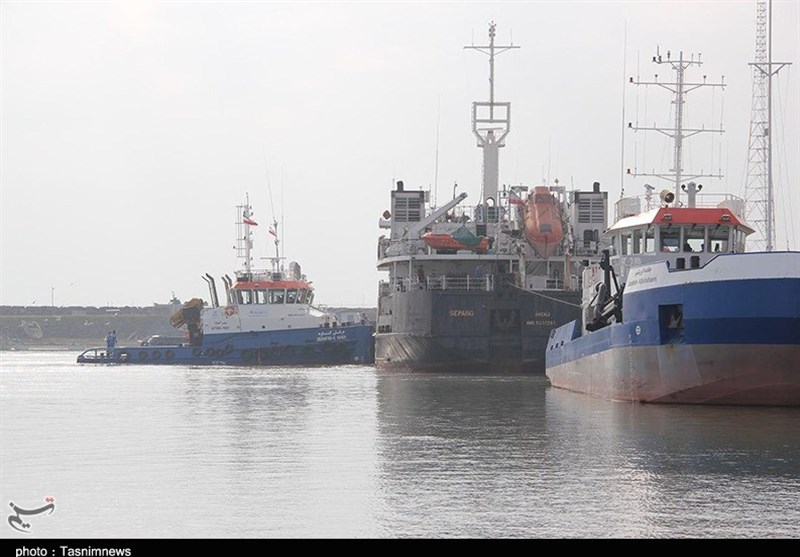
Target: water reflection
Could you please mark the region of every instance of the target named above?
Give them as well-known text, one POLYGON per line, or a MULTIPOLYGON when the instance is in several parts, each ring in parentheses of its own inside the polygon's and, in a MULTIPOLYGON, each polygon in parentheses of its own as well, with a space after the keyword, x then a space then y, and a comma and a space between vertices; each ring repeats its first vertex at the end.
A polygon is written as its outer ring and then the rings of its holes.
MULTIPOLYGON (((226 498, 246 510, 247 520, 241 520, 239 513, 219 519, 225 526, 243 536, 313 537, 324 536, 365 536, 372 531, 372 476, 374 468, 373 448, 375 435, 374 378, 367 368, 353 367, 336 370, 291 368, 279 370, 243 369, 217 374, 186 372, 186 409, 190 409, 190 418, 207 439, 225 439, 227 445, 215 455, 223 457, 217 470, 204 470, 204 475, 219 473, 227 490, 226 498)), ((200 437, 190 451, 203 451, 205 441, 200 437)), ((220 493, 209 494, 208 504, 219 503, 220 493)))
POLYGON ((780 537, 797 535, 796 529, 786 518, 800 519, 800 507, 796 489, 800 484, 800 440, 797 427, 800 410, 788 408, 716 407, 676 405, 650 405, 610 402, 556 389, 548 389, 546 399, 550 467, 561 471, 561 492, 570 496, 572 506, 586 509, 581 526, 585 534, 634 537, 780 537), (591 491, 580 490, 580 482, 591 487, 591 491))
POLYGON ((531 525, 520 519, 528 515, 530 499, 526 494, 542 483, 541 466, 542 448, 547 442, 545 430, 536 426, 544 420, 543 377, 493 377, 446 375, 382 374, 377 378, 380 470, 381 521, 385 529, 401 536, 502 536, 525 535, 531 532, 531 525))
POLYGON ((380 374, 377 381, 380 472, 380 523, 385 531, 401 536, 492 537, 771 537, 797 536, 796 522, 800 517, 797 492, 800 480, 796 409, 715 408, 614 403, 550 388, 544 377, 469 377, 450 375, 380 374))

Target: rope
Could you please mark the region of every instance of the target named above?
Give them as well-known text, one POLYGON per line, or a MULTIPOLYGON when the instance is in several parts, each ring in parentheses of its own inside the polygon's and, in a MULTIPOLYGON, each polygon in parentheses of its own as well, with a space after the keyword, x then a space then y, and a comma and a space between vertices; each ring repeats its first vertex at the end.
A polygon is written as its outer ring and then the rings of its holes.
POLYGON ((543 294, 539 292, 525 289, 521 287, 514 285, 514 288, 518 289, 524 292, 529 293, 560 303, 574 307, 580 308, 583 307, 579 304, 575 304, 549 296, 543 294))

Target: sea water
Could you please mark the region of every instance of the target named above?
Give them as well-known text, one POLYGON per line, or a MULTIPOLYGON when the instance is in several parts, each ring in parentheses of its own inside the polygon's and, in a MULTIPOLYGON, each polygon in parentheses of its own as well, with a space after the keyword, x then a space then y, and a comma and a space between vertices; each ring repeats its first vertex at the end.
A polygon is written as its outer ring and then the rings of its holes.
POLYGON ((0 537, 113 538, 442 538, 800 538, 800 409, 647 405, 606 401, 551 388, 545 376, 434 374, 384 372, 367 365, 326 368, 278 368, 79 365, 71 352, 4 352, 0 354, 0 499, 4 507, 0 537), (8 522, 14 508, 37 509, 47 504, 52 499, 53 511, 27 516, 27 534, 20 533, 8 522))

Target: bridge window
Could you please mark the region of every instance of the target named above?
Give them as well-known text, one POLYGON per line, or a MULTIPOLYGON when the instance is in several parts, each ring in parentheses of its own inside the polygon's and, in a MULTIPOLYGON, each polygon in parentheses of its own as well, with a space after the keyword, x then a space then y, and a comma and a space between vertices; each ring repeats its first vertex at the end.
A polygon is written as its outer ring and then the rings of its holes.
POLYGON ((717 225, 713 227, 709 227, 709 240, 711 251, 725 253, 729 251, 729 239, 730 227, 728 226, 717 225))
POLYGON ((237 300, 240 305, 247 305, 253 303, 253 292, 249 290, 236 290, 237 300))
POLYGON ((621 255, 629 255, 633 253, 632 248, 633 250, 632 241, 632 237, 630 232, 623 232, 621 235, 621 255))
POLYGON ((267 304, 268 300, 267 291, 262 289, 254 290, 255 296, 255 304, 267 304))
POLYGON ((676 252, 680 251, 680 227, 662 226, 660 230, 660 251, 665 252, 676 252))
POLYGON ((642 245, 643 235, 641 229, 634 229, 632 232, 632 244, 633 242, 632 251, 633 254, 638 254, 642 253, 642 245))
POLYGON ((645 231, 645 253, 655 253, 655 227, 649 225, 645 231))
POLYGON ((298 292, 297 289, 288 289, 286 294, 287 298, 287 299, 286 303, 291 304, 295 304, 297 301, 297 296, 298 292))
POLYGON ((297 303, 301 304, 305 304, 307 300, 307 290, 305 289, 299 289, 298 292, 298 296, 297 303))
POLYGON ((734 228, 733 232, 734 240, 734 250, 738 252, 745 252, 746 237, 746 233, 742 230, 738 228, 734 228))
POLYGON ((700 252, 705 251, 705 226, 699 225, 693 225, 684 229, 684 247, 683 251, 688 252, 700 252))
POLYGON ((285 299, 285 289, 269 289, 269 304, 283 304, 285 299))

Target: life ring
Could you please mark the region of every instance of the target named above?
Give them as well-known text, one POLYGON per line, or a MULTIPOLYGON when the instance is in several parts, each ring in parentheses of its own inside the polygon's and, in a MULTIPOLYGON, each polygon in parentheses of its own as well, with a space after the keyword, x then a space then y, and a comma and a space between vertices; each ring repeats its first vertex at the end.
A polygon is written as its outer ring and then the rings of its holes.
POLYGON ((145 351, 141 351, 138 356, 138 359, 143 361, 147 359, 148 355, 149 354, 145 351))
POLYGON ((172 360, 174 357, 174 352, 171 350, 167 350, 165 354, 165 359, 168 360, 172 360))
POLYGON ((153 351, 151 359, 154 360, 159 360, 161 356, 161 352, 158 350, 154 351, 153 351))
POLYGON ((213 357, 217 355, 217 350, 213 348, 209 348, 205 351, 205 355, 209 357, 213 357))
POLYGON ((194 357, 198 357, 202 356, 202 349, 196 347, 192 349, 192 354, 194 357))
POLYGON ((232 344, 228 343, 226 345, 222 354, 226 355, 230 354, 233 350, 233 348, 232 344))

